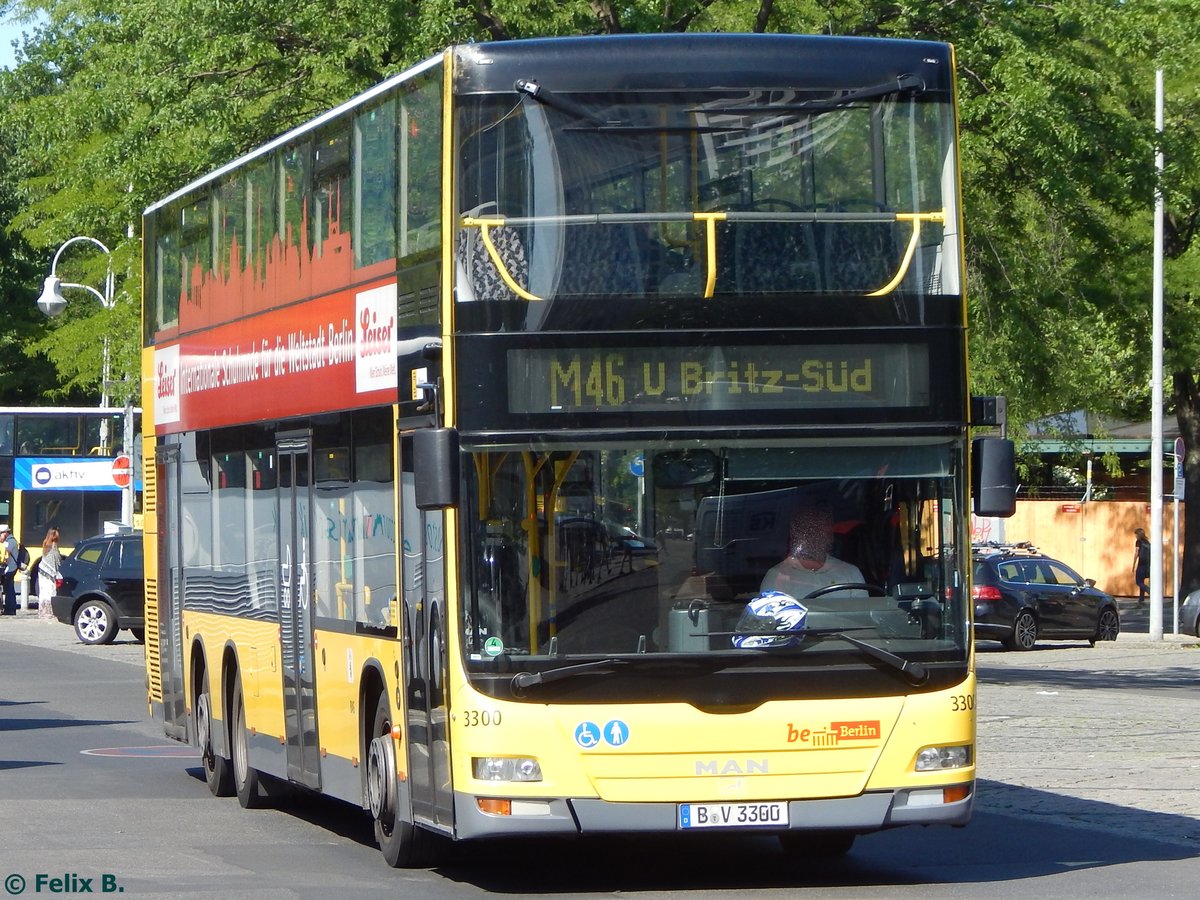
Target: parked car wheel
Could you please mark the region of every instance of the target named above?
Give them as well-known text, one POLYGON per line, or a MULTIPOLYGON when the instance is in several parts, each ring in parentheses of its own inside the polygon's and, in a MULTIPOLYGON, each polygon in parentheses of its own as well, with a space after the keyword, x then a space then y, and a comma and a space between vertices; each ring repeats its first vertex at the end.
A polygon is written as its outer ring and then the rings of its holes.
POLYGON ((74 615, 74 625, 77 636, 82 643, 92 645, 112 643, 118 630, 117 619, 111 606, 103 600, 88 600, 79 606, 74 615))
POLYGON ((1116 641, 1120 628, 1118 613, 1111 609, 1106 609, 1101 612, 1095 636, 1089 641, 1093 647, 1097 641, 1116 641))
POLYGON ((1028 610, 1024 610, 1019 613, 1014 622, 1012 637, 1005 643, 1011 649, 1026 651, 1032 650, 1036 643, 1038 628, 1036 618, 1028 610))

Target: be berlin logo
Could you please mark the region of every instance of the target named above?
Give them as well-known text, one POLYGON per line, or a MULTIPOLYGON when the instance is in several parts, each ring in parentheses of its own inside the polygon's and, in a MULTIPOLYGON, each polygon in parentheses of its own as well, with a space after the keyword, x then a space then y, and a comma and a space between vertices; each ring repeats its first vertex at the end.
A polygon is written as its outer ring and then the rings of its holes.
POLYGON ((37 873, 30 882, 20 874, 14 873, 7 876, 4 882, 6 893, 15 896, 27 893, 63 895, 68 894, 100 894, 123 893, 125 888, 118 884, 116 876, 106 873, 99 876, 86 877, 76 873, 51 874, 37 873))

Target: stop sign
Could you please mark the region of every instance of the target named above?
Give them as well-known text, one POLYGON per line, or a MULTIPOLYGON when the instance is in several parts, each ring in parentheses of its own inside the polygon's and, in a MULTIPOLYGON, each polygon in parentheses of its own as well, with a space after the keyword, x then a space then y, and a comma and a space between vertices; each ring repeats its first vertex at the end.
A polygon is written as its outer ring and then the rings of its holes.
POLYGON ((115 485, 122 488, 127 487, 130 483, 133 475, 131 458, 127 455, 120 455, 114 459, 112 469, 112 475, 115 485))

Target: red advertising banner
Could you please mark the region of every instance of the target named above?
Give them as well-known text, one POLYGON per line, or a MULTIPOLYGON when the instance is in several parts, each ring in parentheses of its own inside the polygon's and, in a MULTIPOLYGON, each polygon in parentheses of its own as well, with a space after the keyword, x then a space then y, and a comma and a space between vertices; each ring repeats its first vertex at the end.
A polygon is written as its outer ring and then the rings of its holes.
POLYGON ((158 434, 289 417, 396 402, 397 390, 396 283, 392 282, 330 294, 311 301, 264 312, 154 348, 155 375, 154 422, 158 434))

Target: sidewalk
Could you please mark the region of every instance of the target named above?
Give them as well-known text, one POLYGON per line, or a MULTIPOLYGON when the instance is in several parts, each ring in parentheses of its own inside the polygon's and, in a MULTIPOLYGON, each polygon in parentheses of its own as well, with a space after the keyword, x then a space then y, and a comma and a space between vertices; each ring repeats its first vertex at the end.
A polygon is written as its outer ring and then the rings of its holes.
POLYGON ((27 645, 44 647, 48 649, 90 654, 118 661, 141 666, 145 664, 144 645, 134 639, 128 630, 119 631, 114 642, 108 645, 86 645, 79 641, 73 626, 62 623, 55 619, 48 621, 38 620, 36 609, 19 610, 16 616, 0 616, 0 642, 13 641, 27 645))
MULTIPOLYGON (((1150 621, 1150 600, 1140 603, 1134 597, 1116 597, 1121 623, 1120 639, 1139 636, 1144 639, 1148 636, 1150 621)), ((1164 639, 1171 638, 1186 641, 1200 641, 1195 635, 1185 633, 1175 634, 1175 610, 1173 598, 1165 597, 1162 604, 1162 628, 1164 639)), ((1180 627, 1181 631, 1191 626, 1181 620, 1180 627)))

